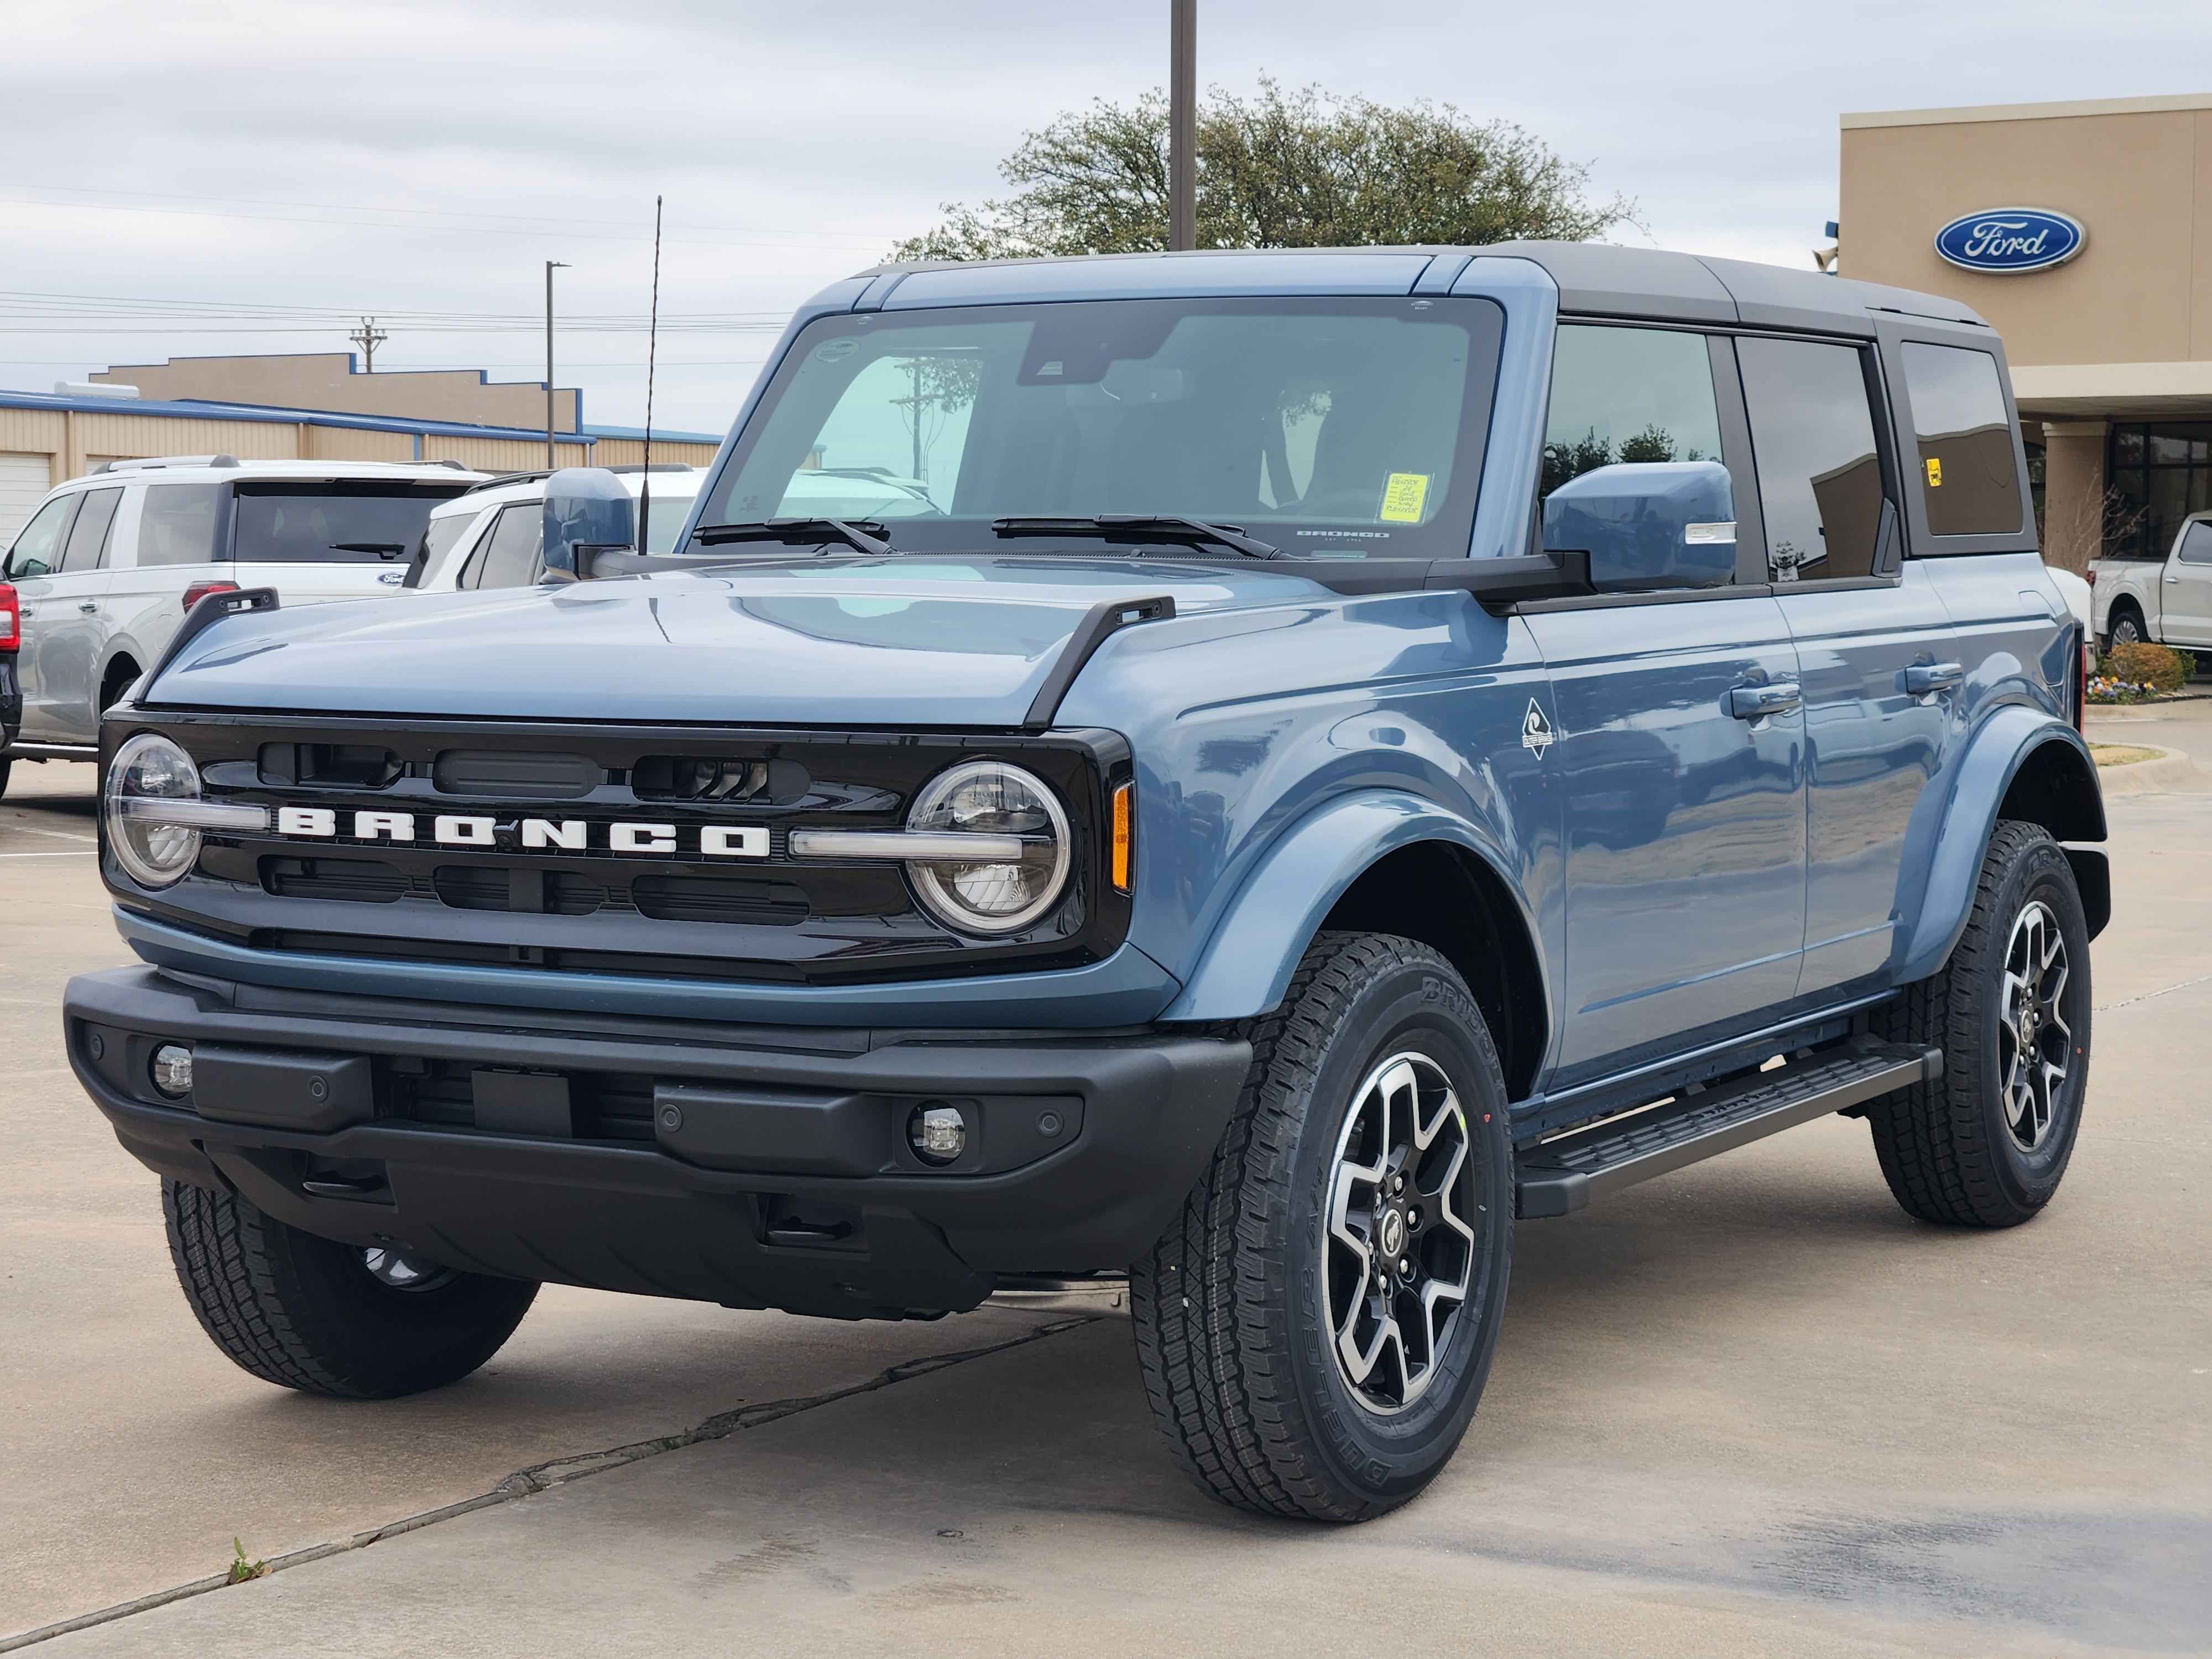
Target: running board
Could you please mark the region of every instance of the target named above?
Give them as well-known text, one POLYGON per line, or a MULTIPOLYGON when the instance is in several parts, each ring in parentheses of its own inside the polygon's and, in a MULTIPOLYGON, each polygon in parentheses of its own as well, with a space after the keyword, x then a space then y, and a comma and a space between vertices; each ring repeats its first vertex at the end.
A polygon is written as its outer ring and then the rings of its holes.
POLYGON ((1539 1143, 1516 1158, 1516 1215, 1523 1219, 1561 1216, 1585 1207, 1592 1199, 1691 1164, 1808 1121, 1867 1103, 1897 1090, 1942 1076, 1942 1051, 1882 1044, 1861 1036, 1778 1067, 1539 1143))

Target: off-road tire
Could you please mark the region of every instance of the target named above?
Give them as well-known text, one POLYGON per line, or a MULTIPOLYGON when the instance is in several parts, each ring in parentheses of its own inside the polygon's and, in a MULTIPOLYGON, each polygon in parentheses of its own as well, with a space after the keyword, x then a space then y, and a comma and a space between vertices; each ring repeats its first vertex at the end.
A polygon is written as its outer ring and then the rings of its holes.
POLYGON ((240 1197, 164 1179, 163 1208, 172 1258, 185 1295, 206 1334, 233 1362, 261 1380, 310 1394, 350 1399, 386 1399, 438 1388, 467 1376, 491 1357, 516 1328, 538 1291, 536 1284, 451 1272, 414 1289, 395 1289, 371 1276, 360 1249, 312 1236, 271 1218, 240 1197))
POLYGON ((1279 1012, 1244 1026, 1255 1054, 1238 1103, 1209 1167, 1149 1256, 1131 1267, 1132 1311, 1140 1369, 1153 1414, 1182 1468, 1202 1490, 1230 1504, 1263 1515, 1354 1522, 1383 1514, 1417 1495, 1450 1457, 1467 1431, 1486 1379, 1503 1313, 1510 1261, 1513 1189, 1505 1085, 1492 1038, 1461 977, 1435 950, 1399 937, 1328 933, 1305 954, 1279 1012), (1410 1049, 1432 1061, 1448 1079, 1466 1120, 1466 1218, 1474 1231, 1466 1304, 1434 1355, 1434 1378, 1394 1416, 1378 1418, 1356 1401, 1337 1360, 1327 1306, 1328 1248, 1321 1220, 1353 1097, 1376 1064, 1410 1049))
POLYGON ((1896 1200, 1910 1215, 1931 1223, 2003 1228, 2029 1220, 2050 1201, 2063 1176, 2079 1127, 2090 1058, 2091 988, 2086 919, 2070 864, 2047 830, 2037 824, 2001 820, 1990 839, 1966 927, 1941 971, 1906 988, 1899 1000, 1876 1012, 1875 1030, 1892 1042, 1942 1048, 1943 1076, 1873 1102, 1866 1110, 1881 1167, 1896 1200), (2002 986, 2015 923, 2029 905, 2040 902, 2054 915, 2069 970, 2063 1002, 2074 1052, 2063 1090, 2053 1091, 2049 1130, 2033 1151, 2024 1149, 2008 1127, 1998 1070, 2002 986))

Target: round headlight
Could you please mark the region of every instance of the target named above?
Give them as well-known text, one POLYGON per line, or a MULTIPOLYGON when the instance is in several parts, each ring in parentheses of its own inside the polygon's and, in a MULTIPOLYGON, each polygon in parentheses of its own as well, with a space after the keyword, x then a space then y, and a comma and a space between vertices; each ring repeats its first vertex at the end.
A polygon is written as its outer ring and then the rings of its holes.
POLYGON ((143 733, 125 742, 111 763, 105 787, 104 812, 110 845, 122 867, 142 886, 156 889, 173 885, 189 872, 201 850, 202 831, 180 825, 148 823, 128 816, 122 802, 136 797, 190 801, 201 796, 201 780, 191 757, 173 740, 157 734, 143 733))
POLYGON ((913 861, 908 866, 919 896, 930 910, 950 925, 964 932, 998 934, 1021 931, 1044 915, 1062 896, 1072 865, 1071 836, 1066 815, 1048 786, 1028 773, 998 762, 981 761, 956 765, 932 781, 918 796, 907 822, 910 833, 1018 836, 1026 843, 1023 857, 1014 861, 913 861))

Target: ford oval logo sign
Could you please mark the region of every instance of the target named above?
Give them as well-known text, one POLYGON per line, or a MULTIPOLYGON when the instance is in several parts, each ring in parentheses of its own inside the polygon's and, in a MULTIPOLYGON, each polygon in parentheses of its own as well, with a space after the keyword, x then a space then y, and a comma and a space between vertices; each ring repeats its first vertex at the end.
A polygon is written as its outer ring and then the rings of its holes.
POLYGON ((2018 274, 2051 268, 2073 258, 2086 243, 2086 228, 2069 216, 2042 209, 2008 208, 1984 210, 1960 216, 1942 227, 1935 238, 1935 249, 1946 262, 1966 270, 1991 274, 2018 274))

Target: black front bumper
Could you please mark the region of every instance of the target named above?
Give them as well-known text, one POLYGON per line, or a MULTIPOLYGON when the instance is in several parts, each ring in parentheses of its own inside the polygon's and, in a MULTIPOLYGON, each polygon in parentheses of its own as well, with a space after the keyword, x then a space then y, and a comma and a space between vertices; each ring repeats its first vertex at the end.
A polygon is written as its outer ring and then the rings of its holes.
POLYGON ((1151 1247, 1191 1188, 1218 1140, 1251 1059, 1244 1041, 1152 1031, 1112 1035, 737 1028, 282 992, 174 976, 142 967, 76 977, 64 1011, 71 1066, 129 1152, 161 1175, 241 1194, 268 1213, 313 1234, 359 1245, 389 1244, 471 1272, 837 1317, 895 1317, 975 1306, 1000 1273, 1118 1269, 1151 1247), (926 1166, 907 1145, 908 1118, 925 1102, 956 1105, 972 1127, 969 1149, 943 1170, 926 1166), (192 1099, 169 1101, 154 1085, 150 1060, 163 1042, 185 1042, 208 1057, 192 1099))

